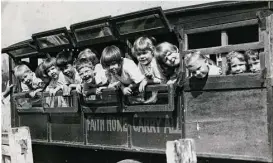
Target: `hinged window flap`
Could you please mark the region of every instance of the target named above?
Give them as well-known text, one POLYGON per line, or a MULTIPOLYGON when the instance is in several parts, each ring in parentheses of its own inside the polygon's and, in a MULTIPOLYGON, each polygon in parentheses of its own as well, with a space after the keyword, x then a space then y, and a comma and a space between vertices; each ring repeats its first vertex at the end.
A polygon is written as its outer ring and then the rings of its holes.
POLYGON ((60 28, 52 30, 34 34, 32 36, 33 39, 36 43, 38 50, 44 51, 47 52, 56 51, 60 51, 60 49, 71 48, 73 47, 72 40, 69 35, 67 30, 66 27, 62 27, 64 28, 60 28))
POLYGON ((23 41, 18 43, 2 49, 2 53, 7 53, 11 58, 15 59, 30 57, 28 56, 38 55, 38 53, 34 44, 33 45, 33 40, 30 39, 30 40, 23 41))
POLYGON ((135 12, 118 16, 114 17, 111 19, 120 37, 128 37, 132 36, 141 35, 145 33, 148 33, 149 35, 154 34, 171 32, 171 28, 169 23, 166 17, 163 12, 161 7, 155 7, 157 8, 153 8, 135 12))
POLYGON ((113 31, 111 27, 111 25, 109 21, 111 17, 112 16, 106 16, 108 17, 103 17, 98 19, 87 21, 71 25, 70 28, 73 33, 75 37, 77 46, 82 46, 95 44, 104 42, 108 42, 116 39, 114 35, 113 36, 113 31))

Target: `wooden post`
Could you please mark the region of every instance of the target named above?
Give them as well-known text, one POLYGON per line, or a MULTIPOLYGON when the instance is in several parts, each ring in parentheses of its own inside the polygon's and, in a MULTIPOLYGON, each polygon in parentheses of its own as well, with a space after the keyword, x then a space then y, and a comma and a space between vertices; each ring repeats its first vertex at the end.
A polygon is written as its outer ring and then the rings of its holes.
POLYGON ((20 127, 16 128, 12 128, 8 131, 6 132, 2 132, 2 146, 1 144, 2 152, 2 162, 5 163, 33 163, 32 147, 29 129, 28 127, 20 127))
POLYGON ((193 139, 178 139, 180 140, 171 141, 167 141, 166 146, 166 151, 167 163, 197 163, 197 160, 195 148, 195 144, 193 139))

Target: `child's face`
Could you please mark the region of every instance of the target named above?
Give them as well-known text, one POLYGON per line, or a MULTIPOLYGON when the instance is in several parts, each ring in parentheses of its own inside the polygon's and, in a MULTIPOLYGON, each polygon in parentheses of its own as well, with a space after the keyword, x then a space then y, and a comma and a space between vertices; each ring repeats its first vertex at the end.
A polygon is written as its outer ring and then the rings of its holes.
POLYGON ((174 67, 179 65, 180 61, 180 54, 176 52, 167 52, 166 57, 165 55, 164 61, 167 66, 174 67))
POLYGON ((235 57, 231 59, 231 73, 234 74, 244 73, 246 70, 246 62, 241 60, 236 57, 235 57))
POLYGON ((50 66, 52 67, 48 68, 46 72, 49 77, 53 79, 57 79, 59 75, 59 71, 56 66, 50 66))
POLYGON ((93 81, 94 77, 94 72, 92 68, 88 67, 84 67, 82 68, 81 68, 79 72, 79 76, 80 76, 84 84, 85 83, 91 83, 93 81))
POLYGON ((138 52, 137 59, 141 65, 148 65, 152 60, 153 56, 151 51, 149 50, 144 51, 139 53, 138 52))
POLYGON ((253 60, 255 59, 253 59, 252 59, 248 60, 248 61, 250 69, 251 72, 255 73, 260 72, 261 67, 260 66, 260 60, 258 59, 253 60))
POLYGON ((63 70, 63 74, 70 78, 73 78, 75 71, 74 66, 73 68, 72 64, 68 64, 63 68, 62 72, 63 70))
POLYGON ((32 82, 33 73, 29 71, 26 72, 22 75, 20 79, 23 84, 30 85, 32 82))
POLYGON ((202 78, 206 77, 207 73, 208 75, 209 69, 209 68, 207 64, 207 60, 202 58, 195 58, 197 59, 193 59, 189 64, 188 67, 189 67, 188 69, 192 74, 194 76, 197 78, 202 78))
POLYGON ((106 70, 115 75, 120 73, 121 71, 121 64, 116 63, 112 63, 111 65, 110 63, 110 66, 106 68, 106 70))

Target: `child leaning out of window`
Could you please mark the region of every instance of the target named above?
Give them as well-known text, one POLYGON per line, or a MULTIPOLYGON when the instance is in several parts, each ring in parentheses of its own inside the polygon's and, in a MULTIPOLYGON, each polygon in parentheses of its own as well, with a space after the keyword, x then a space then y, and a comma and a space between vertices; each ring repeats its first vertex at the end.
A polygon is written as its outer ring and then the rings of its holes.
POLYGON ((192 50, 185 54, 184 59, 184 60, 186 67, 193 76, 197 78, 205 78, 208 74, 208 76, 213 75, 221 75, 222 73, 221 68, 216 66, 216 64, 210 59, 203 55, 202 55, 200 51, 192 50))
POLYGON ((55 106, 62 107, 67 107, 67 103, 62 96, 54 97, 56 93, 61 89, 66 96, 68 89, 67 85, 68 83, 63 74, 59 69, 56 64, 56 58, 52 57, 44 60, 43 65, 43 69, 45 74, 51 79, 45 91, 49 92, 50 96, 54 96, 52 97, 50 97, 46 100, 50 107, 57 107, 55 106))
POLYGON ((81 82, 81 79, 73 64, 73 53, 70 51, 63 51, 59 53, 58 54, 56 58, 56 64, 65 76, 67 81, 69 85, 68 86, 68 91, 65 93, 68 93, 68 95, 73 88, 75 89, 81 82))
MULTIPOLYGON (((145 77, 141 73, 136 64, 131 60, 126 58, 122 58, 121 56, 122 56, 121 52, 119 48, 113 45, 107 47, 103 50, 101 58, 101 62, 102 66, 106 69, 107 73, 107 76, 110 82, 111 83, 107 86, 110 87, 116 87, 116 88, 120 87, 124 95, 132 95, 137 89, 139 92, 143 92, 143 90, 140 86, 142 82, 146 82, 144 80, 145 77)), ((140 101, 138 102, 143 102, 144 99, 139 99, 140 101)))
POLYGON ((24 64, 18 64, 14 69, 14 74, 15 76, 21 83, 22 92, 26 92, 30 91, 29 94, 32 98, 33 97, 35 96, 37 92, 41 92, 43 89, 45 85, 45 83, 39 78, 37 78, 34 72, 32 72, 28 66, 24 64))
POLYGON ((82 82, 80 85, 78 85, 76 89, 78 93, 82 94, 85 96, 89 95, 87 93, 86 95, 86 90, 83 89, 83 84, 88 84, 92 87, 90 88, 96 88, 94 93, 98 95, 101 94, 102 89, 107 88, 106 86, 108 82, 106 80, 105 82, 101 82, 105 80, 103 79, 106 78, 105 73, 104 74, 95 74, 94 70, 95 68, 92 62, 88 60, 80 59, 78 59, 75 64, 77 72, 78 72, 82 82), (96 77, 96 75, 100 76, 98 77, 96 77), (100 78, 104 78, 102 79, 100 78))
MULTIPOLYGON (((167 81, 166 80, 159 68, 156 60, 154 57, 154 50, 155 48, 153 44, 152 38, 144 37, 139 37, 134 43, 132 50, 134 56, 137 58, 138 62, 138 67, 141 73, 146 77, 140 86, 140 90, 143 91, 145 88, 146 84, 157 84, 164 83, 167 81)), ((155 103, 157 100, 157 91, 153 91, 155 92, 152 92, 152 96, 147 99, 144 103, 155 103)))

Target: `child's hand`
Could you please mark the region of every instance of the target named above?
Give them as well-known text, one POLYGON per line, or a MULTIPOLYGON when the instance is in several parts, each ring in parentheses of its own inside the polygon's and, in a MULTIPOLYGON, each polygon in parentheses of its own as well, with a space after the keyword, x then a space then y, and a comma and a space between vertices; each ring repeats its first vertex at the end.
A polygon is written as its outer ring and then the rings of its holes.
POLYGON ((83 88, 82 84, 78 84, 76 87, 76 89, 77 93, 82 94, 82 88, 83 88))
POLYGON ((139 86, 139 92, 144 92, 145 88, 148 83, 149 82, 145 79, 143 80, 142 81, 139 86))
POLYGON ((178 80, 176 79, 172 80, 169 80, 167 83, 167 85, 175 84, 174 83, 178 80))
POLYGON ((68 86, 64 86, 63 89, 63 96, 69 96, 72 89, 72 87, 68 86))
POLYGON ((130 87, 124 87, 122 90, 123 94, 126 95, 131 95, 132 93, 132 91, 130 87))
POLYGON ((117 81, 119 82, 110 83, 108 86, 108 88, 116 88, 116 89, 120 88, 121 84, 121 82, 117 81))
POLYGON ((153 74, 151 72, 147 72, 144 74, 146 78, 151 79, 153 78, 153 74))
POLYGON ((55 93, 55 89, 48 89, 49 95, 50 96, 55 96, 56 92, 55 93))
POLYGON ((31 98, 35 97, 35 96, 37 92, 36 91, 32 91, 30 92, 29 93, 30 97, 33 97, 31 98))
POLYGON ((160 84, 162 82, 161 79, 155 78, 153 80, 154 85, 155 84, 160 84))
POLYGON ((96 95, 101 95, 102 94, 102 90, 108 87, 98 87, 100 88, 96 88, 96 95))

